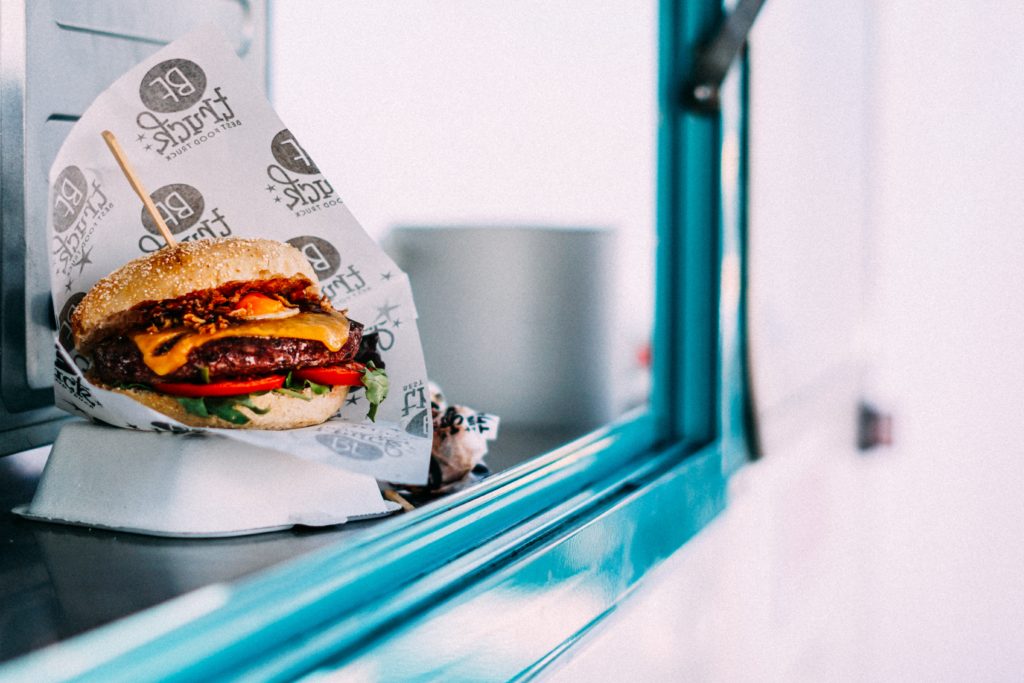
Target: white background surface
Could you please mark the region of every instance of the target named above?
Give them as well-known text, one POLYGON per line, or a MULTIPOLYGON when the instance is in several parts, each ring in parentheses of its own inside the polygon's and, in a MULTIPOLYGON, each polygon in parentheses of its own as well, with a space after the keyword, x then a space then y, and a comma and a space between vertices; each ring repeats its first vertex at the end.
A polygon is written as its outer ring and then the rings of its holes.
POLYGON ((767 430, 776 447, 733 480, 728 511, 668 562, 555 672, 553 680, 750 681, 1019 681, 1024 676, 1024 449, 1019 439, 1024 398, 1024 306, 1020 304, 1024 250, 1024 70, 1024 11, 1010 0, 966 3, 775 0, 767 4, 755 33, 754 212, 752 318, 767 430), (895 410, 897 447, 863 457, 850 448, 851 400, 858 392, 841 369, 863 355, 874 363, 864 392, 895 410), (853 316, 858 298, 865 304, 864 316, 853 316), (864 258, 863 280, 855 264, 864 258))
MULTIPOLYGON (((573 0, 445 0, 352 2, 291 0, 273 4, 271 31, 271 94, 278 112, 371 235, 382 240, 393 226, 449 225, 602 227, 616 234, 609 303, 615 324, 607 351, 621 412, 645 392, 636 355, 649 340, 653 306, 653 284, 657 4, 648 0, 596 0, 583 5, 573 0)), ((510 364, 528 366, 530 359, 514 356, 515 346, 503 346, 498 333, 488 344, 510 364)), ((459 306, 459 292, 452 292, 452 306, 459 306)), ((527 333, 541 338, 548 330, 527 333)))

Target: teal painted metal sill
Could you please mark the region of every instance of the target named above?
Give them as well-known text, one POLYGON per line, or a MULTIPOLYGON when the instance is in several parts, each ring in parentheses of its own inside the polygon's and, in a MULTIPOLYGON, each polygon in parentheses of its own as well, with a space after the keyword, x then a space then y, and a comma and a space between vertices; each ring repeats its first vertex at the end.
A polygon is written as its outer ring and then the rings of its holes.
POLYGON ((212 586, 0 667, 0 678, 19 680, 288 680, 325 671, 368 672, 382 680, 503 680, 535 670, 613 606, 652 567, 673 552, 725 506, 725 481, 720 444, 688 456, 683 445, 636 454, 636 446, 651 438, 650 416, 644 415, 611 427, 496 477, 471 490, 408 515, 389 520, 352 539, 233 586, 212 586), (501 638, 509 618, 535 620, 524 627, 538 632, 531 639, 501 638), (497 605, 504 609, 501 620, 487 613, 497 605), (463 644, 475 642, 474 649, 452 652, 463 644), (560 614, 553 623, 543 614, 560 614))
POLYGON ((330 631, 335 652, 358 646, 378 634, 407 609, 398 595, 416 582, 442 581, 454 587, 492 566, 484 563, 465 576, 458 574, 459 560, 498 540, 509 550, 522 547, 522 535, 533 536, 540 524, 571 525, 583 509, 591 509, 617 491, 624 492, 683 456, 681 446, 652 457, 654 431, 648 412, 600 431, 414 513, 386 521, 341 544, 306 556, 233 586, 211 586, 129 618, 30 655, 1 669, 0 674, 30 680, 56 680, 77 677, 87 680, 167 680, 232 675, 251 669, 268 653, 284 656, 298 643, 330 631))
MULTIPOLYGON (((396 681, 505 681, 533 676, 611 609, 651 569, 704 527, 725 505, 725 485, 719 448, 710 448, 683 460, 677 448, 654 457, 646 476, 627 485, 618 480, 567 502, 513 537, 496 539, 420 586, 410 586, 406 613, 384 643, 371 643, 361 652, 342 652, 303 679, 310 680, 341 674, 363 680, 396 681), (433 601, 432 589, 443 595, 443 585, 458 586, 460 592, 442 604, 433 601), (477 566, 479 579, 468 568, 477 566)), ((279 668, 276 660, 255 672, 258 678, 294 677, 302 671, 279 668)), ((329 632, 303 646, 308 651, 329 651, 334 641, 329 632)))

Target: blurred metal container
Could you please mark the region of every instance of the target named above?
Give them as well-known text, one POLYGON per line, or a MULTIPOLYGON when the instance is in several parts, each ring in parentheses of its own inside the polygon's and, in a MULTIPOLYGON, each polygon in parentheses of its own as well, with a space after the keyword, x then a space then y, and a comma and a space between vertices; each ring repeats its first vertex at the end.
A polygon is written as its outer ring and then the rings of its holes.
POLYGON ((611 382, 613 375, 611 286, 613 233, 606 228, 425 226, 393 228, 385 246, 412 281, 429 377, 441 385, 449 399, 501 416, 504 425, 591 428, 606 423, 612 416, 611 382))

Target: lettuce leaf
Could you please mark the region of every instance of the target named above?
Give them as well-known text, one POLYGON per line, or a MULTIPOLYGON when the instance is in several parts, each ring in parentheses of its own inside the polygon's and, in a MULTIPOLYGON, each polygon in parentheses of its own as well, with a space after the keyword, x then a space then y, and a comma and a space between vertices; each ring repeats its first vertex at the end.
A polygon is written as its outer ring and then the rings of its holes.
POLYGON ((309 388, 314 395, 323 395, 331 391, 331 387, 326 385, 316 383, 309 380, 300 380, 293 377, 291 370, 286 376, 283 387, 273 390, 277 393, 307 401, 312 400, 310 396, 305 395, 304 390, 309 388))
POLYGON ((389 388, 389 379, 383 368, 378 368, 372 360, 367 363, 362 378, 362 383, 365 389, 365 394, 370 406, 367 416, 371 421, 375 421, 378 408, 381 402, 386 398, 389 388))
POLYGON ((247 394, 238 396, 224 397, 176 397, 176 399, 189 414, 201 417, 209 417, 214 416, 236 425, 244 425, 252 420, 237 408, 244 407, 256 414, 261 415, 269 413, 269 408, 261 408, 252 401, 252 396, 247 394))

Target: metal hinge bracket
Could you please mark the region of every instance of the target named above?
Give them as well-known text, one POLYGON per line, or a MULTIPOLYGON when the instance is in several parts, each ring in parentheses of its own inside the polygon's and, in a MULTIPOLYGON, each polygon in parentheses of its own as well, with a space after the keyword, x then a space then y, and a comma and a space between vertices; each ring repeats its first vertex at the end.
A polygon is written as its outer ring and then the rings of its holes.
POLYGON ((712 115, 720 112, 720 89, 732 64, 741 51, 758 14, 766 0, 739 0, 735 7, 697 53, 690 79, 686 83, 683 94, 684 107, 694 113, 712 115))

